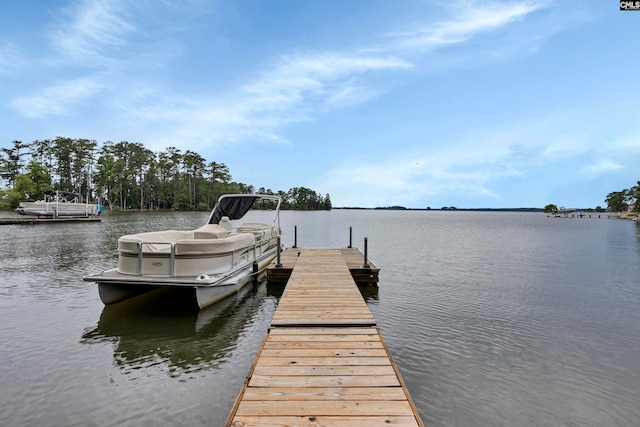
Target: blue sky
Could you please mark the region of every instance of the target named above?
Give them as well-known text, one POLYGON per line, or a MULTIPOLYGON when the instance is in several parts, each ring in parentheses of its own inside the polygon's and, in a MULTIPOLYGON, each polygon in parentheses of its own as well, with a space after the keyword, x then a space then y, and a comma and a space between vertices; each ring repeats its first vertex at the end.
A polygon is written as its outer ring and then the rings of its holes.
POLYGON ((434 1, 404 0, 250 0, 100 0, 75 1, 1 0, 0 5, 0 146, 60 136, 108 141, 140 142, 158 152, 170 146, 197 151, 208 161, 226 163, 234 180, 276 191, 302 185, 331 196, 334 206, 481 207, 541 207, 549 203, 571 207, 602 207, 607 193, 631 187, 640 179, 640 47, 640 12, 624 12, 614 0, 434 1))

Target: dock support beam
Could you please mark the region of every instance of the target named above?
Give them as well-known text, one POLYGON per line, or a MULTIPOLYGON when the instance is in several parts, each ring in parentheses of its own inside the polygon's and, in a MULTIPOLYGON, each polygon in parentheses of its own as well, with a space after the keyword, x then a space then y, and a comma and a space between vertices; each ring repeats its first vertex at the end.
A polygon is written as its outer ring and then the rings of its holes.
POLYGON ((297 225, 295 225, 294 228, 294 243, 293 248, 297 248, 297 225))
POLYGON ((282 268, 283 266, 281 262, 281 237, 278 237, 277 240, 277 259, 276 268, 282 268))
POLYGON ((370 266, 368 262, 368 239, 366 236, 364 239, 364 261, 363 268, 370 268, 370 266))

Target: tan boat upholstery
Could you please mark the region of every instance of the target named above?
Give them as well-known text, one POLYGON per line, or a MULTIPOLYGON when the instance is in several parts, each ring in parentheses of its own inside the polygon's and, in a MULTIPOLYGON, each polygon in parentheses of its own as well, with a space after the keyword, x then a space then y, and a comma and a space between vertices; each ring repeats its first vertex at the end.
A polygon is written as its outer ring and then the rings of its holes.
POLYGON ((229 231, 216 224, 207 224, 195 230, 194 231, 194 239, 208 239, 225 238, 229 236, 229 231))
POLYGON ((136 255, 138 251, 138 244, 143 243, 142 249, 144 253, 164 253, 169 254, 171 250, 171 245, 175 245, 175 255, 206 255, 226 253, 253 245, 256 239, 256 234, 263 233, 256 228, 250 228, 253 232, 230 233, 219 225, 213 224, 208 224, 192 231, 184 231, 172 230, 153 232, 148 232, 122 236, 118 241, 118 249, 121 254, 129 254, 136 255))
POLYGON ((179 240, 189 239, 193 239, 194 231, 165 230, 167 231, 149 232, 121 236, 118 241, 118 249, 120 253, 138 254, 138 243, 145 243, 143 249, 144 252, 170 253, 171 245, 179 240))
POLYGON ((175 256, 192 255, 206 255, 223 254, 242 249, 248 247, 252 247, 255 242, 255 238, 252 234, 246 233, 241 233, 237 234, 233 234, 226 238, 222 239, 192 239, 180 240, 175 243, 175 256))

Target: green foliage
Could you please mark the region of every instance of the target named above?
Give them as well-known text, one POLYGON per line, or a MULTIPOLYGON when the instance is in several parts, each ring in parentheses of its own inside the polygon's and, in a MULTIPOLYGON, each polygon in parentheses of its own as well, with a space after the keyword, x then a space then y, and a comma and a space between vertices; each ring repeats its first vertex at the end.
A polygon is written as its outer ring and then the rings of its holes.
POLYGON ((35 187, 31 179, 26 175, 18 175, 15 179, 14 187, 7 192, 9 203, 11 208, 16 208, 19 204, 22 201, 30 199, 32 194, 35 193, 35 187))
POLYGON ((0 189, 0 209, 9 209, 11 208, 8 194, 2 189, 0 189))
POLYGON ((557 210, 558 209, 557 205, 553 204, 549 204, 544 207, 544 212, 546 213, 550 213, 557 210))
POLYGON ((288 193, 280 195, 283 201, 282 206, 283 209, 305 210, 320 210, 331 209, 331 203, 328 193, 325 197, 306 187, 295 187, 290 189, 288 193))
MULTIPOLYGON (((220 195, 228 193, 255 193, 254 186, 233 181, 228 167, 224 163, 209 162, 197 153, 190 150, 183 152, 175 147, 169 147, 160 152, 153 152, 140 143, 106 141, 100 146, 93 140, 57 137, 52 140, 37 140, 30 144, 14 141, 12 148, 2 148, 0 152, 0 176, 8 185, 7 191, 2 194, 4 204, 10 204, 15 207, 20 201, 28 199, 41 199, 45 190, 54 189, 73 191, 106 205, 111 209, 141 209, 210 210, 220 195), (31 160, 25 168, 23 157, 31 155, 31 160)), ((259 193, 278 194, 283 198, 282 209, 332 209, 329 194, 324 197, 312 190, 304 187, 295 187, 286 192, 260 188, 259 193)))
POLYGON ((33 184, 33 188, 29 195, 31 199, 36 200, 42 199, 44 196, 44 191, 50 190, 52 189, 51 182, 51 176, 42 164, 33 161, 29 163, 27 170, 27 174, 33 184))
POLYGON ((628 190, 624 189, 626 190, 614 192, 609 193, 605 199, 609 209, 614 212, 621 212, 627 210, 627 202, 626 204, 628 190))
POLYGON ((636 185, 628 189, 626 189, 609 193, 605 199, 606 202, 610 211, 619 212, 627 211, 631 207, 633 212, 640 212, 640 181, 637 181, 636 185))
POLYGON ((636 212, 640 212, 640 181, 637 181, 637 184, 628 191, 627 196, 627 200, 633 207, 633 211, 636 212))
POLYGON ((0 177, 8 182, 10 186, 14 185, 17 177, 21 172, 23 165, 22 157, 26 154, 23 150, 29 146, 21 141, 15 140, 12 143, 14 148, 0 148, 0 152, 3 156, 0 159, 0 177))

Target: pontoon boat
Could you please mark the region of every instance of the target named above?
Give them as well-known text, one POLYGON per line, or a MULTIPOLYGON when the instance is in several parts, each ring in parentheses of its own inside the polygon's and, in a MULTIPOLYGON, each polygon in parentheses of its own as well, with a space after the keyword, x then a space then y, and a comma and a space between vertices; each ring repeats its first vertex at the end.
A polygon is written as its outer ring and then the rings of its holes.
POLYGON ((33 202, 21 202, 16 209, 17 213, 23 215, 51 217, 55 218, 60 217, 97 217, 102 211, 104 206, 93 203, 82 203, 80 194, 67 191, 54 190, 44 191, 44 199, 33 202))
POLYGON ((221 195, 210 215, 208 223, 197 229, 188 231, 172 230, 125 235, 118 239, 118 267, 95 275, 84 277, 84 281, 97 282, 101 299, 106 304, 111 304, 166 286, 185 288, 193 290, 199 307, 204 308, 238 291, 250 281, 251 277, 266 268, 277 255, 279 238, 281 234, 279 219, 280 197, 272 195, 250 194, 221 195), (231 221, 239 220, 257 204, 275 211, 272 224, 256 223, 245 223, 234 225, 231 221))

